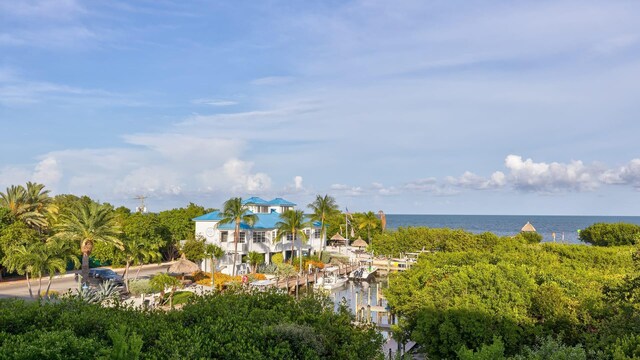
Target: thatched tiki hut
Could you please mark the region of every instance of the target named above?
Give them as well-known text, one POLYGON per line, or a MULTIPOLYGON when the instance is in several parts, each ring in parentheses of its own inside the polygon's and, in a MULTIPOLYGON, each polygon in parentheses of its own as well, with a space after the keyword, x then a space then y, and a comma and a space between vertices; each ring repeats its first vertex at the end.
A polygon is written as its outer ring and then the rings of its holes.
POLYGON ((351 246, 361 248, 365 248, 368 246, 367 242, 363 240, 363 239, 359 237, 359 238, 352 243, 351 246))
POLYGON ((536 230, 533 225, 529 222, 528 222, 522 227, 521 232, 536 232, 536 230))
POLYGON ((200 270, 199 266, 193 262, 187 259, 183 253, 180 259, 170 266, 168 270, 171 273, 182 274, 182 280, 184 280, 184 273, 192 273, 200 270))
POLYGON ((338 233, 335 234, 335 235, 331 237, 330 242, 331 242, 333 246, 346 246, 347 244, 347 240, 338 233))

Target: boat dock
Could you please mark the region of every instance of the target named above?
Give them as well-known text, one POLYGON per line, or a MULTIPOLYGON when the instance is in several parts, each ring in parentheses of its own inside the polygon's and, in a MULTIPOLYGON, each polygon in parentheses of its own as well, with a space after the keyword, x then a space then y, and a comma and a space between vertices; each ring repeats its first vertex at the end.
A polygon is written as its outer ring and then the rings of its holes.
MULTIPOLYGON (((314 271, 316 272, 310 273, 306 272, 300 276, 300 275, 293 277, 278 279, 277 283, 274 286, 280 289, 286 289, 288 292, 293 293, 300 287, 307 287, 314 284, 320 278, 324 275, 319 271, 314 271)), ((338 267, 337 274, 340 275, 347 275, 360 266, 356 264, 349 264, 341 265, 334 265, 338 267)))

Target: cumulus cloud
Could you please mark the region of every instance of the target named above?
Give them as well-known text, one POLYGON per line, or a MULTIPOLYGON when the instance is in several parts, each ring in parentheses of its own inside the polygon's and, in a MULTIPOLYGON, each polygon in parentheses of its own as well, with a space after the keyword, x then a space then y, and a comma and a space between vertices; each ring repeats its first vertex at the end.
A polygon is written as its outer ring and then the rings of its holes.
POLYGON ((505 166, 509 170, 508 177, 508 183, 516 189, 525 191, 544 192, 556 192, 565 190, 572 191, 589 191, 594 190, 601 185, 599 179, 604 170, 599 165, 586 165, 581 161, 572 161, 568 163, 562 163, 554 162, 550 163, 540 162, 535 162, 531 159, 523 160, 522 156, 512 155, 508 155, 505 160, 505 166))
POLYGON ((54 189, 55 189, 63 174, 58 165, 57 159, 53 156, 48 156, 43 159, 36 165, 35 170, 32 177, 33 181, 44 184, 54 189))
POLYGON ((295 176, 294 179, 294 186, 295 190, 302 190, 304 189, 303 184, 303 180, 302 176, 295 176))
POLYGON ((623 166, 605 171, 600 177, 600 179, 603 183, 607 184, 626 185, 630 185, 636 188, 640 188, 640 159, 632 159, 629 163, 623 166))

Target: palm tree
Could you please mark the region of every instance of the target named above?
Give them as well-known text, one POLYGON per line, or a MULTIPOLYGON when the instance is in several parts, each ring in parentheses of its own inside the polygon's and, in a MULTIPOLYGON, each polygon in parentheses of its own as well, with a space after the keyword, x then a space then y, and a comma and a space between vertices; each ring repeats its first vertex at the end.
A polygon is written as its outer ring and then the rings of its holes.
POLYGON ((53 210, 53 200, 49 196, 49 190, 43 190, 45 185, 29 182, 26 188, 20 185, 17 186, 13 185, 6 189, 6 193, 0 193, 0 206, 7 208, 16 219, 22 221, 31 228, 37 230, 40 234, 48 228, 49 222, 46 215, 53 210))
POLYGON ((327 195, 323 196, 320 195, 316 195, 316 199, 311 203, 307 206, 313 211, 311 218, 314 221, 321 221, 322 241, 322 252, 325 248, 326 238, 326 221, 327 217, 334 213, 338 212, 338 206, 335 200, 332 196, 327 195))
POLYGON ((148 241, 146 242, 139 239, 131 238, 123 242, 123 252, 125 263, 125 270, 123 276, 125 279, 125 284, 127 291, 129 290, 128 285, 129 270, 131 265, 139 265, 139 267, 134 279, 136 279, 141 268, 144 263, 154 261, 158 261, 161 259, 161 255, 158 244, 153 243, 148 241))
POLYGON ((88 281, 89 263, 89 259, 95 242, 105 242, 114 244, 118 249, 123 250, 123 245, 121 241, 118 237, 120 233, 119 227, 110 207, 92 202, 93 203, 78 203, 67 213, 61 215, 59 225, 56 227, 57 233, 54 237, 79 242, 82 255, 82 273, 83 281, 88 281))
POLYGON ((228 200, 224 203, 223 210, 221 213, 222 218, 219 222, 220 225, 234 222, 235 226, 234 233, 234 253, 232 275, 235 276, 236 272, 236 262, 238 253, 237 248, 240 232, 240 222, 244 223, 251 227, 257 222, 258 217, 249 210, 242 202, 242 198, 236 197, 228 200))
POLYGON ((75 248, 71 242, 60 239, 50 238, 46 243, 43 255, 42 268, 49 274, 48 282, 45 294, 45 297, 48 297, 53 277, 55 276, 56 272, 62 274, 66 273, 66 267, 69 262, 73 262, 74 268, 81 266, 77 256, 77 248, 75 248))
POLYGON ((212 289, 214 286, 214 275, 218 259, 222 258, 224 255, 224 250, 217 245, 213 244, 207 244, 205 247, 205 254, 209 257, 211 257, 211 271, 212 289))
POLYGON ((375 214, 371 211, 369 211, 361 216, 359 219, 358 223, 358 228, 361 229, 367 228, 367 237, 369 241, 369 244, 371 244, 371 236, 370 232, 372 228, 373 229, 377 228, 379 224, 379 220, 375 214))
POLYGON ((251 267, 252 273, 256 273, 258 265, 264 262, 264 255, 260 253, 254 251, 250 251, 247 255, 247 258, 249 263, 251 267))
MULTIPOLYGON (((301 241, 306 243, 307 237, 303 230, 306 227, 311 226, 306 220, 302 210, 288 210, 281 214, 280 215, 281 222, 276 223, 277 232, 275 242, 281 241, 283 236, 291 235, 292 239, 291 246, 291 265, 293 265, 294 249, 294 245, 295 239, 299 237, 301 241)), ((300 271, 302 271, 302 259, 301 248, 300 251, 300 271)))
POLYGON ((165 273, 160 273, 153 276, 150 281, 150 284, 153 290, 160 292, 160 299, 164 300, 166 288, 170 288, 171 290, 169 298, 170 307, 173 308, 173 297, 175 292, 178 287, 182 285, 180 280, 165 273))
POLYGON ((30 297, 33 298, 32 287, 31 288, 30 276, 36 272, 34 265, 37 261, 36 255, 31 251, 31 247, 27 248, 24 244, 19 246, 15 246, 9 249, 3 260, 3 264, 9 272, 15 272, 20 275, 25 275, 30 297))

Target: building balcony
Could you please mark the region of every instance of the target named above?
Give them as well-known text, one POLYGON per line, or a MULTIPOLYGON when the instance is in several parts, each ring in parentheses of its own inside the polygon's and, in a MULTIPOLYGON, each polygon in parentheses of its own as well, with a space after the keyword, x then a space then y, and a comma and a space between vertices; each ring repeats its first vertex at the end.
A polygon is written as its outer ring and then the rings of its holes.
MULTIPOLYGON (((228 253, 233 253, 235 250, 235 246, 233 242, 227 242, 226 245, 223 242, 221 247, 228 253)), ((238 253, 247 253, 248 251, 248 244, 246 243, 238 243, 237 245, 237 249, 238 253)))

